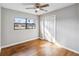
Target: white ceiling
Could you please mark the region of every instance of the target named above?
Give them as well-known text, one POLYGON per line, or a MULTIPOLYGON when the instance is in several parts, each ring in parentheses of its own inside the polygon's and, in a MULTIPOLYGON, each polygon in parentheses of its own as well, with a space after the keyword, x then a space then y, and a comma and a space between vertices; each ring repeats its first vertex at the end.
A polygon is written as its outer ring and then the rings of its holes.
POLYGON ((44 14, 55 10, 63 8, 74 4, 75 3, 49 3, 49 7, 46 7, 42 9, 49 10, 47 12, 41 11, 40 11, 36 13, 35 14, 35 10, 32 9, 28 10, 24 8, 33 7, 33 5, 29 5, 29 3, 24 4, 22 3, 2 3, 2 5, 1 3, 2 7, 10 9, 19 11, 29 13, 33 14, 38 15, 44 14))

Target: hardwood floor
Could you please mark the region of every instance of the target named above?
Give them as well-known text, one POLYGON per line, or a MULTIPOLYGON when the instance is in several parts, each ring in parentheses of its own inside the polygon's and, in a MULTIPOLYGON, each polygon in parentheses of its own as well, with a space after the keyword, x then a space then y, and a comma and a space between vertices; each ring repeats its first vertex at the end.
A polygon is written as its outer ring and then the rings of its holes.
POLYGON ((58 46, 45 40, 40 40, 39 38, 38 40, 33 40, 34 41, 27 42, 19 45, 13 46, 12 48, 9 48, 9 49, 13 49, 13 50, 7 50, 8 52, 5 52, 10 54, 5 54, 4 49, 2 49, 2 53, 1 53, 2 55, 12 55, 12 56, 79 56, 79 54, 73 52, 68 50, 61 47, 58 47, 58 46), (10 53, 9 52, 10 52, 10 53))

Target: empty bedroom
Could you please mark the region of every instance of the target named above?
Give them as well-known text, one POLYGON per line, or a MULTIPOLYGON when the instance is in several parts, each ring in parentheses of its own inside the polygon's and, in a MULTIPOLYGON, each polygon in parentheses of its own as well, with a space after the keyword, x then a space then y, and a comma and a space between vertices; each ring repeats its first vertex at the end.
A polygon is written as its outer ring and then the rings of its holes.
POLYGON ((0 25, 1 23, 0 28, 1 28, 0 31, 0 37, 1 41, 0 43, 1 43, 0 47, 1 49, 0 56, 79 56, 79 3, 0 3, 0 25))

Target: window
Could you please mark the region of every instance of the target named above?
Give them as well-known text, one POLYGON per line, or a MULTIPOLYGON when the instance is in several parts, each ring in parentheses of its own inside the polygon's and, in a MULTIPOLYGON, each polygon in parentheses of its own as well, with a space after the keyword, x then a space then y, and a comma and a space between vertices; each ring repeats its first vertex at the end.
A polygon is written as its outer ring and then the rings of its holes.
POLYGON ((35 28, 35 24, 33 19, 27 19, 27 27, 28 29, 32 29, 33 28, 34 29, 35 28))
POLYGON ((35 27, 35 23, 33 19, 29 19, 25 18, 16 17, 14 23, 14 28, 15 30, 24 29, 34 29, 35 27))

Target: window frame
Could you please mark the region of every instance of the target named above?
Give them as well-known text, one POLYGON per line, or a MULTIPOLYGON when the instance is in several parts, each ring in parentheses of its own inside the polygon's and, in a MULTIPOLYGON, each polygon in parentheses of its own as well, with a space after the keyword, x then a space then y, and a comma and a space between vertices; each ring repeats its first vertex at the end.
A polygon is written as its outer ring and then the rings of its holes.
MULTIPOLYGON (((31 26, 33 28, 28 28, 28 24, 32 24, 33 23, 27 23, 27 21, 29 18, 17 17, 15 17, 14 20, 14 30, 20 30, 31 29, 35 29, 36 27, 35 21, 33 24, 35 24, 31 26), (25 23, 17 23, 15 22, 15 18, 19 18, 27 20, 26 21, 25 23), (15 24, 25 24, 25 29, 16 29, 15 26, 16 28, 15 24)), ((34 21, 34 19, 29 19, 32 20, 34 21)))

